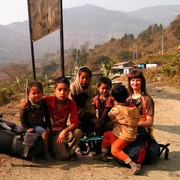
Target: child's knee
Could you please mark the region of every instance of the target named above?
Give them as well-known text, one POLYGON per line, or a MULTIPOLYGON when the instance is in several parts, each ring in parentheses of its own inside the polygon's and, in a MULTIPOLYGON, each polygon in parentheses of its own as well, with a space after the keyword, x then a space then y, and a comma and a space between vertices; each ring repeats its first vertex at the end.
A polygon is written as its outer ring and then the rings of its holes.
POLYGON ((111 149, 111 154, 115 157, 117 157, 118 149, 114 146, 112 144, 111 149))
POLYGON ((42 133, 42 137, 43 139, 47 139, 49 135, 48 132, 47 133, 46 131, 42 133))
POLYGON ((73 131, 73 136, 78 139, 80 139, 82 137, 82 133, 81 129, 78 129, 78 128, 73 131))

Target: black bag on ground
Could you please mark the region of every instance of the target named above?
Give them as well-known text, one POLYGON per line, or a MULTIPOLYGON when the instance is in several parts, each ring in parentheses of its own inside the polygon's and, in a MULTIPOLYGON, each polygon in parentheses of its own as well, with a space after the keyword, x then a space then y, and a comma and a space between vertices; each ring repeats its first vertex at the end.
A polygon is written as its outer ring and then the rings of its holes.
MULTIPOLYGON (((146 154, 147 144, 147 140, 143 138, 139 135, 135 141, 131 143, 123 149, 124 152, 129 155, 130 158, 135 162, 139 164, 142 164, 145 158, 146 154)), ((121 165, 126 166, 130 166, 126 164, 125 165, 124 161, 122 161, 118 159, 116 159, 121 165)))
POLYGON ((32 148, 37 140, 38 140, 39 136, 39 134, 37 133, 30 132, 26 132, 23 139, 23 145, 28 146, 26 147, 32 148))
MULTIPOLYGON (((148 144, 147 139, 148 141, 148 134, 146 130, 144 128, 138 127, 137 137, 135 141, 129 144, 123 149, 124 152, 129 155, 130 158, 135 162, 139 164, 142 164, 146 156, 146 151, 148 144)), ((123 161, 116 159, 121 165, 126 166, 130 166, 126 164, 125 165, 124 161, 123 161)))
MULTIPOLYGON (((24 152, 25 146, 23 143, 24 137, 24 133, 18 131, 18 126, 15 124, 11 122, 1 119, 0 120, 0 153, 14 156, 22 158, 26 157, 24 156, 24 152)), ((27 158, 28 157, 35 157, 42 152, 43 149, 41 137, 39 137, 34 143, 34 145, 29 149, 27 158)))
POLYGON ((18 127, 15 123, 7 121, 7 120, 2 119, 2 116, 0 119, 0 127, 1 129, 5 129, 15 133, 15 134, 19 134, 21 132, 18 131, 18 127))
POLYGON ((164 144, 166 145, 162 144, 159 144, 156 140, 149 138, 148 141, 148 146, 146 152, 146 156, 144 160, 143 164, 147 164, 145 165, 156 163, 160 157, 163 152, 165 151, 165 153, 164 158, 167 159, 168 159, 169 154, 169 150, 168 145, 169 147, 170 143, 164 144))
POLYGON ((18 156, 22 157, 23 153, 24 146, 21 140, 16 137, 14 133, 8 130, 2 129, 0 127, 0 153, 11 155, 18 156))
POLYGON ((154 163, 158 160, 160 152, 160 147, 158 143, 153 139, 149 139, 148 142, 148 146, 146 152, 146 156, 144 160, 143 164, 149 164, 154 163))
MULTIPOLYGON (((129 155, 130 158, 135 162, 139 164, 146 164, 146 165, 154 163, 158 160, 163 152, 165 152, 164 158, 167 159, 168 159, 169 151, 168 147, 170 144, 168 143, 164 145, 165 144, 160 144, 156 142, 156 140, 150 138, 150 136, 148 132, 143 128, 138 127, 137 139, 133 142, 131 143, 123 149, 124 152, 129 155)), ((117 159, 117 160, 120 164, 124 166, 129 166, 122 161, 117 159)))

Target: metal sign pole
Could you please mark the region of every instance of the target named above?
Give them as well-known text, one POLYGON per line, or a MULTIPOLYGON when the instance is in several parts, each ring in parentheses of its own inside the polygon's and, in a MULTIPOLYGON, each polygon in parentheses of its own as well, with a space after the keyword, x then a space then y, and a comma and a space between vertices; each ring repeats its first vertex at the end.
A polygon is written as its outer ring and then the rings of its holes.
POLYGON ((60 60, 61 72, 61 76, 64 77, 65 77, 64 66, 64 44, 63 29, 63 6, 62 1, 64 0, 60 0, 60 19, 61 17, 60 26, 60 60))
POLYGON ((30 37, 30 41, 31 51, 32 63, 33 77, 35 81, 36 79, 35 65, 34 52, 34 47, 32 39, 32 30, 31 25, 30 21, 31 23, 30 9, 29 3, 28 0, 27 0, 28 8, 29 23, 29 27, 30 37))

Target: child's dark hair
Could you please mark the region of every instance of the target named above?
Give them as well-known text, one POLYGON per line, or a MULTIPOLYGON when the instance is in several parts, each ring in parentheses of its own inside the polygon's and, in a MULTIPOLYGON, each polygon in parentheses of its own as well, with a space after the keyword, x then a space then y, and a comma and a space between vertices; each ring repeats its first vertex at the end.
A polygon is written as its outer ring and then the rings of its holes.
POLYGON ((83 66, 85 67, 81 67, 79 70, 78 76, 79 74, 79 77, 82 72, 87 72, 85 73, 89 74, 90 78, 92 77, 92 70, 91 72, 90 68, 83 66))
POLYGON ((70 87, 70 83, 68 79, 69 78, 61 77, 57 77, 59 78, 55 79, 54 88, 56 88, 59 83, 64 83, 68 85, 68 89, 70 87))
POLYGON ((42 92, 43 94, 43 87, 41 83, 37 81, 32 81, 28 83, 27 90, 27 94, 29 94, 31 88, 34 87, 38 87, 42 92))
POLYGON ((99 87, 102 85, 100 84, 105 84, 109 86, 111 89, 112 85, 112 82, 109 78, 105 77, 103 77, 99 79, 98 86, 99 87))
POLYGON ((125 86, 124 86, 120 84, 116 85, 112 88, 111 94, 112 96, 117 102, 122 103, 126 102, 126 100, 128 97, 128 92, 125 86))

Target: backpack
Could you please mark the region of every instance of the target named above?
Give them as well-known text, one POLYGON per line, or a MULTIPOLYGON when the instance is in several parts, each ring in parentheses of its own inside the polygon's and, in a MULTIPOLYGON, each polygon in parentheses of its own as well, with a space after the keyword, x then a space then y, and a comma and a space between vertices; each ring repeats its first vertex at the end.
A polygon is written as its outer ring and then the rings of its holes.
MULTIPOLYGON (((147 139, 147 132, 145 130, 141 129, 138 131, 142 131, 137 134, 137 136, 136 140, 126 146, 123 150, 125 153, 129 155, 129 156, 134 162, 138 164, 142 164, 146 156, 146 151, 148 146, 147 139)), ((125 162, 121 160, 117 159, 116 159, 121 165, 126 166, 130 166, 127 164, 125 164, 125 162)))
POLYGON ((169 150, 168 145, 169 147, 170 143, 164 144, 159 144, 156 140, 149 138, 148 141, 148 146, 146 152, 146 156, 143 162, 143 164, 147 164, 145 165, 151 164, 157 162, 163 152, 164 152, 164 159, 166 159, 166 161, 169 157, 168 158, 169 154, 169 150))
POLYGON ((24 132, 19 132, 18 130, 19 128, 15 123, 2 119, 2 117, 0 117, 0 153, 10 155, 17 157, 24 158, 30 158, 35 157, 42 152, 43 149, 42 142, 41 138, 39 137, 30 148, 27 148, 23 142, 24 142, 24 138, 25 134, 24 132))
MULTIPOLYGON (((169 152, 169 148, 167 147, 171 144, 169 143, 165 144, 160 144, 156 141, 150 138, 150 135, 146 132, 144 128, 138 128, 138 130, 137 139, 133 142, 129 144, 123 150, 125 153, 129 155, 129 156, 135 163, 140 164, 146 164, 146 165, 155 163, 156 162, 157 162, 163 152, 165 152, 164 158, 167 159, 168 159, 169 152)), ((126 166, 130 166, 126 164, 123 161, 116 159, 121 165, 126 166)))

